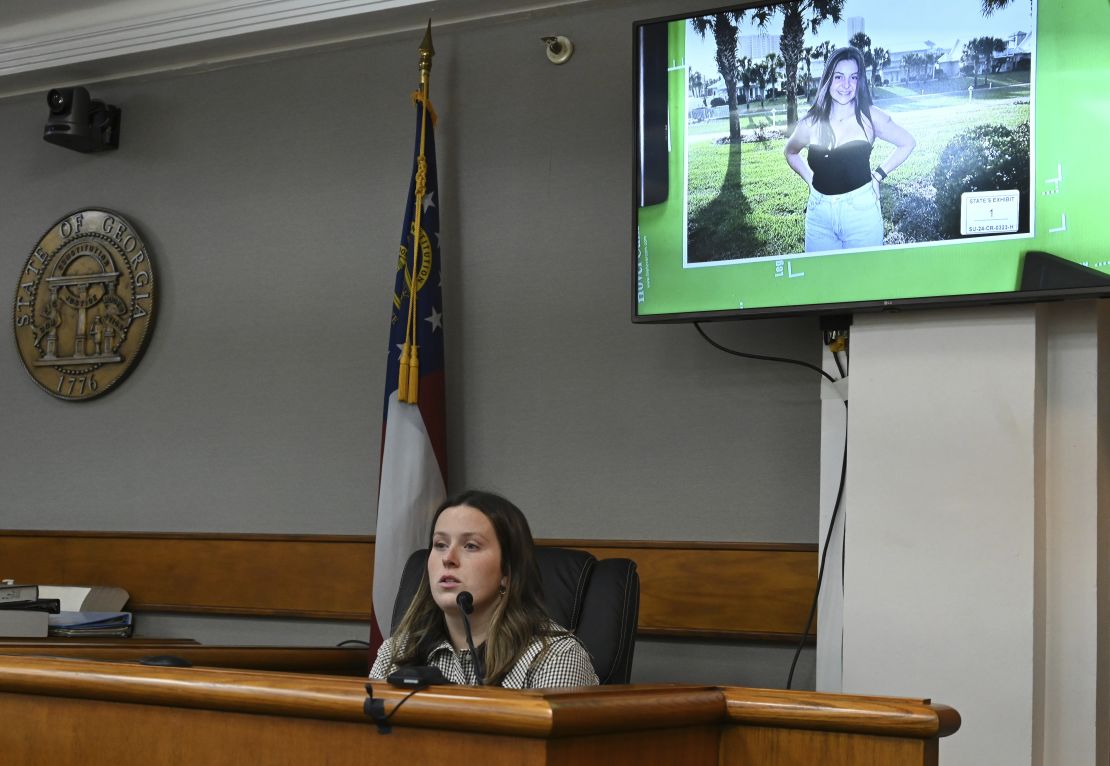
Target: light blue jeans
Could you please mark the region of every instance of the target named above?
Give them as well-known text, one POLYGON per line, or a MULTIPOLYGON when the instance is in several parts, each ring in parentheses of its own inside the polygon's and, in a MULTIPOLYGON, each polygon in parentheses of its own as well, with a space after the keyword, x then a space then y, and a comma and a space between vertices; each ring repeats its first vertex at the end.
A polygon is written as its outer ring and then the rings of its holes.
POLYGON ((852 191, 837 195, 826 195, 812 189, 807 206, 805 225, 805 251, 811 252, 853 248, 877 247, 883 244, 884 230, 880 205, 872 185, 869 183, 852 191))

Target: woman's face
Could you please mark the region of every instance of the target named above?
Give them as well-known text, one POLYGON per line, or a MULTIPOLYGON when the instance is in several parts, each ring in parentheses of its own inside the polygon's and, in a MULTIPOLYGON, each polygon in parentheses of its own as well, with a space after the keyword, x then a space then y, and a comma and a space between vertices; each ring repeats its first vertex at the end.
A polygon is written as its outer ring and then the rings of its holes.
POLYGON ((857 91, 859 72, 857 62, 851 58, 845 58, 837 62, 834 68, 829 92, 834 101, 842 105, 850 105, 855 100, 857 91))
POLYGON ((507 585, 507 578, 502 576, 502 563, 501 548, 493 525, 485 514, 469 505, 451 506, 441 512, 436 522, 432 543, 432 551, 428 559, 428 576, 433 598, 442 611, 457 610, 456 598, 460 592, 468 591, 473 595, 475 615, 483 616, 496 604, 502 584, 507 585))

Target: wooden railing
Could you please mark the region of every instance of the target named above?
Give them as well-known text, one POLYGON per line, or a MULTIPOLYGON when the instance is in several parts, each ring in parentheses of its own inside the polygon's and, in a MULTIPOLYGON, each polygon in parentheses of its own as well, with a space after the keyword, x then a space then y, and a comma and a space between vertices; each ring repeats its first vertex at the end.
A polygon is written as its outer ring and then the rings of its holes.
MULTIPOLYGON (((130 609, 137 612, 172 612, 368 621, 370 615, 374 540, 369 536, 109 532, 9 530, 0 532, 0 576, 33 583, 114 584, 131 593, 130 609)), ((806 618, 816 581, 816 546, 807 544, 726 543, 700 542, 569 540, 538 540, 541 545, 582 548, 601 558, 626 557, 636 561, 641 580, 640 634, 724 639, 797 640, 806 618)))
POLYGON ((649 685, 518 691, 487 687, 435 686, 403 701, 407 691, 378 682, 313 675, 201 668, 169 668, 41 657, 5 656, 0 649, 0 718, 16 724, 0 727, 0 751, 10 763, 78 766, 158 764, 327 763, 337 766, 395 763, 428 763, 458 758, 482 764, 562 764, 611 766, 682 763, 694 766, 790 766, 795 764, 937 766, 937 740, 958 730, 960 717, 953 709, 921 699, 884 698, 709 686, 649 685), (384 737, 367 717, 367 687, 396 732, 384 737))

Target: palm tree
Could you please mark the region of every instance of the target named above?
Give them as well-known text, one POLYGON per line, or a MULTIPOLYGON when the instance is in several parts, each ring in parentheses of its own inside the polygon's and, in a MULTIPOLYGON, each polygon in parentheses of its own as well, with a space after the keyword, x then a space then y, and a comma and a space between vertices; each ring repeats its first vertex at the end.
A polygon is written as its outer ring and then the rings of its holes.
POLYGON ((744 12, 733 11, 717 13, 710 16, 702 16, 694 17, 691 22, 693 28, 703 39, 711 30, 717 47, 715 59, 720 73, 724 81, 728 98, 729 114, 729 136, 732 143, 740 144, 741 136, 736 88, 739 77, 736 54, 737 43, 739 32, 737 26, 743 20, 744 12))
POLYGON ((858 49, 862 53, 870 49, 871 45, 871 38, 863 32, 858 32, 849 39, 849 45, 858 49))
POLYGON ((872 52, 872 60, 871 64, 872 74, 872 87, 875 88, 878 81, 878 73, 880 69, 890 64, 890 54, 884 47, 875 47, 872 52))
POLYGON ((780 50, 786 75, 787 119, 787 131, 792 130, 797 120, 797 68, 802 54, 806 29, 815 36, 822 22, 831 19, 835 25, 839 20, 846 0, 791 0, 778 5, 761 7, 752 12, 762 28, 777 13, 781 12, 783 16, 782 33, 780 39, 780 50))
POLYGON ((813 60, 815 61, 819 58, 826 64, 831 54, 836 49, 831 41, 826 40, 814 48, 813 60))
POLYGON ((691 97, 700 97, 704 96, 704 78, 700 72, 692 71, 688 79, 689 88, 691 97))
POLYGON ((925 79, 935 79, 936 63, 943 57, 943 53, 934 51, 922 53, 923 57, 925 69, 925 79))
POLYGON ((912 82, 917 69, 919 68, 923 60, 921 55, 917 53, 910 53, 903 56, 902 62, 905 69, 907 82, 912 82))
POLYGON ((803 91, 803 95, 808 102, 809 95, 809 88, 812 78, 811 64, 814 59, 815 46, 805 46, 803 49, 803 55, 802 62, 805 64, 806 72, 803 91))
MULTIPOLYGON (((874 61, 871 49, 871 38, 863 32, 858 32, 851 37, 848 44, 860 51, 864 59, 864 69, 872 68, 874 61)), ((865 72, 860 73, 861 78, 867 77, 865 72)))
MULTIPOLYGON (((982 0, 981 7, 981 12, 984 17, 990 17, 995 11, 1004 9, 1011 4, 1012 0, 982 0)), ((1030 9, 1032 13, 1032 0, 1030 0, 1030 9)))
POLYGON ((1006 42, 999 38, 985 36, 972 39, 966 44, 963 51, 963 61, 972 68, 974 80, 972 88, 978 88, 978 76, 981 60, 988 62, 988 67, 994 52, 1003 52, 1006 48, 1006 42))
POLYGON ((779 67, 781 60, 779 56, 773 52, 765 55, 766 68, 766 83, 774 90, 779 78, 779 67))
POLYGON ((769 69, 767 63, 765 62, 754 63, 752 69, 755 80, 759 90, 760 95, 761 107, 765 107, 766 89, 769 79, 769 69))
POLYGON ((729 139, 727 163, 717 196, 698 211, 690 215, 687 224, 688 247, 690 252, 727 252, 734 249, 743 252, 754 247, 758 240, 748 219, 752 207, 744 194, 741 169, 742 139, 737 98, 737 85, 742 82, 746 89, 752 76, 737 57, 738 26, 744 17, 743 11, 729 11, 693 18, 690 25, 703 39, 708 32, 712 31, 716 45, 716 63, 728 95, 729 117, 729 139), (721 227, 724 220, 729 225, 721 227))
POLYGON ((746 110, 750 112, 750 107, 753 96, 751 89, 752 84, 755 80, 755 75, 753 67, 753 62, 748 56, 738 59, 737 64, 741 80, 746 110))
MULTIPOLYGON (((829 41, 825 41, 820 44, 813 47, 809 59, 806 63, 807 67, 807 72, 810 71, 811 62, 822 61, 823 64, 827 64, 829 57, 836 47, 829 41)), ((815 86, 818 78, 813 81, 815 86)), ((809 96, 808 91, 806 95, 808 101, 809 96)))

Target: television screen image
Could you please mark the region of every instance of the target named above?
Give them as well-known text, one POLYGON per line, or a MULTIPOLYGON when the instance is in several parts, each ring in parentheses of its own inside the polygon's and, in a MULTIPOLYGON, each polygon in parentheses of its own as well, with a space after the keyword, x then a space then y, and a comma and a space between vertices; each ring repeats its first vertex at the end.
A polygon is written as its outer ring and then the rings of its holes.
POLYGON ((1104 82, 1110 81, 1110 9, 1100 0, 1048 4, 1019 0, 941 0, 928 4, 865 0, 749 4, 635 25, 637 125, 633 295, 634 320, 649 321, 820 313, 850 313, 857 310, 1110 294, 1110 218, 1099 209, 1106 180, 1095 136, 1110 135, 1104 82))

